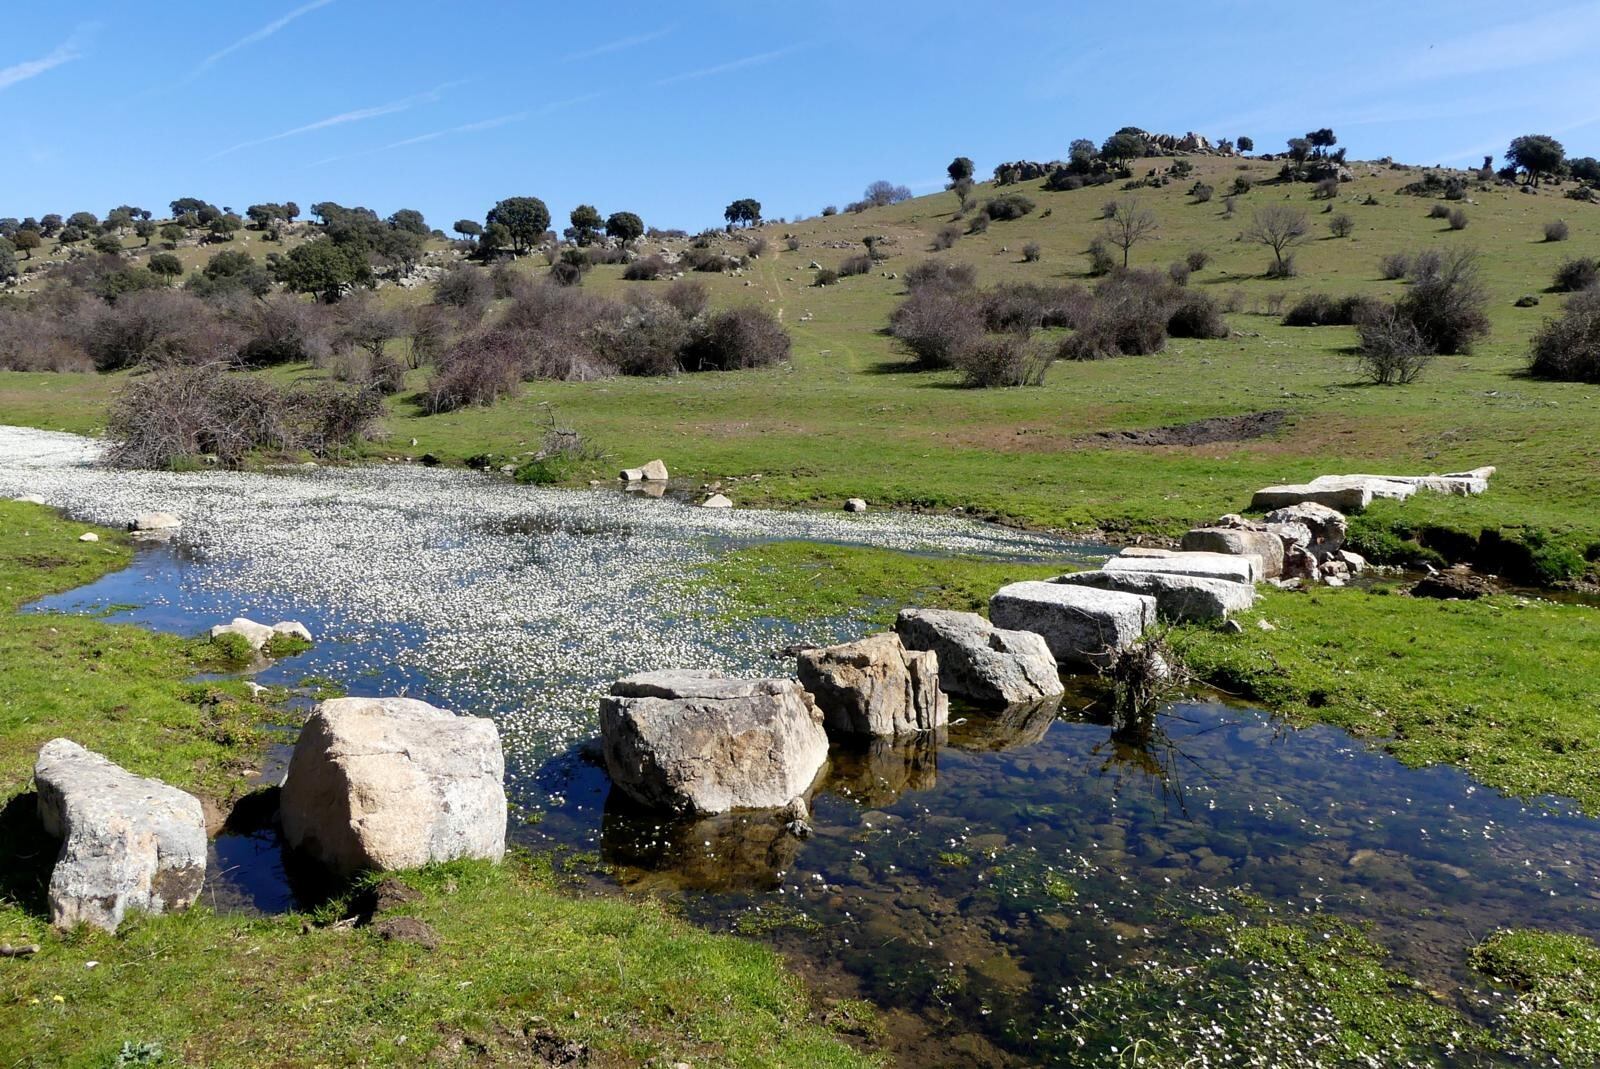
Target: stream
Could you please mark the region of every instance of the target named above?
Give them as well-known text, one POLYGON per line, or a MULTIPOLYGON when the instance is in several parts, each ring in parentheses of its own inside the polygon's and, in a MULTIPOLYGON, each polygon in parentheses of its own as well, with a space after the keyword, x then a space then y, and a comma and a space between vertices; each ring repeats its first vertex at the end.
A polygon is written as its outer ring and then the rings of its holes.
MULTIPOLYGON (((813 802, 814 836, 802 842, 766 816, 744 814, 662 826, 614 800, 592 744, 597 700, 614 678, 659 667, 710 667, 737 674, 788 674, 784 646, 857 637, 845 621, 725 623, 716 593, 681 581, 726 551, 775 539, 807 539, 923 552, 1083 565, 1109 550, 955 518, 700 509, 670 498, 528 488, 480 474, 411 467, 307 468, 267 474, 107 472, 88 439, 0 427, 0 496, 35 494, 79 519, 120 525, 142 510, 173 511, 186 521, 175 539, 141 545, 130 568, 31 607, 33 611, 89 612, 187 635, 234 616, 304 621, 319 639, 312 651, 267 667, 252 678, 297 689, 328 680, 353 695, 404 694, 497 721, 506 749, 513 840, 551 853, 578 887, 663 896, 695 921, 773 943, 825 1000, 870 1000, 883 1022, 867 1042, 915 1066, 1105 1064, 1140 1027, 1174 1027, 1154 969, 1203 967, 1216 948, 1191 920, 1232 914, 1358 924, 1436 1001, 1489 1024, 1495 997, 1467 967, 1466 950, 1497 927, 1538 927, 1600 937, 1600 824, 1558 800, 1507 800, 1453 768, 1412 769, 1332 728, 1287 729, 1263 711, 1201 698, 1166 708, 1150 738, 1129 744, 1091 714, 1092 688, 1072 689, 1061 711, 997 716, 956 709, 947 736, 834 751, 827 781, 813 802)), ((215 902, 221 907, 281 911, 296 904, 272 833, 218 839, 215 902)), ((1196 1064, 1227 1064, 1224 1037, 1195 1032, 1196 1064)), ((1426 1061, 1477 1065, 1444 1047, 1421 1052, 1426 1061)))

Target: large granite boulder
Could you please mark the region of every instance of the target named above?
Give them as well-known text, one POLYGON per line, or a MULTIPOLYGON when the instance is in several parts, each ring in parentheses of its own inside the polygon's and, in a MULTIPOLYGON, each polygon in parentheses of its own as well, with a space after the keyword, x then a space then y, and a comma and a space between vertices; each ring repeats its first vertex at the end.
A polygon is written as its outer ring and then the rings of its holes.
POLYGON ((1059 663, 1096 668, 1109 664, 1115 656, 1136 642, 1156 620, 1156 600, 1152 597, 1067 584, 1039 581, 1025 581, 1002 587, 990 600, 990 619, 999 627, 1036 633, 1042 637, 1059 663))
POLYGON ((1101 569, 1108 572, 1119 571, 1155 572, 1195 576, 1238 583, 1254 583, 1264 580, 1264 568, 1258 556, 1234 556, 1229 554, 1208 552, 1177 552, 1161 557, 1116 557, 1106 560, 1101 569))
POLYGON ((280 796, 281 818, 286 841, 338 874, 419 867, 428 863, 465 858, 499 859, 504 855, 506 826, 503 755, 496 725, 484 718, 458 715, 415 699, 392 698, 338 698, 320 704, 305 724, 294 749, 280 796))
POLYGON ((1174 622, 1202 622, 1224 619, 1233 613, 1247 610, 1255 604, 1256 590, 1252 584, 1174 573, 1127 571, 1086 571, 1060 576, 1054 582, 1155 597, 1159 617, 1174 622))
POLYGON ((798 657, 797 672, 801 684, 809 692, 824 715, 824 726, 830 737, 904 735, 943 727, 948 719, 948 700, 940 685, 937 654, 906 649, 897 633, 881 633, 850 643, 802 651, 798 657))
POLYGON ((1334 508, 1308 502, 1274 510, 1266 515, 1265 520, 1270 527, 1284 526, 1292 531, 1294 525, 1303 526, 1311 536, 1309 544, 1304 547, 1319 560, 1331 557, 1342 549, 1347 534, 1348 524, 1345 516, 1334 508))
POLYGON ((113 932, 130 910, 156 914, 188 908, 200 893, 206 871, 207 845, 203 807, 197 798, 158 780, 136 776, 102 756, 62 737, 43 744, 34 767, 39 816, 47 832, 63 840, 47 891, 52 924, 66 929, 82 922, 113 932))
POLYGON ((895 629, 907 649, 930 651, 937 656, 940 683, 945 692, 982 705, 1007 706, 1060 695, 1064 690, 1055 659, 1044 639, 1035 633, 1000 628, 976 613, 914 608, 900 611, 895 629))
POLYGON ((1280 537, 1261 527, 1221 526, 1192 529, 1182 537, 1180 544, 1182 551, 1214 553, 1238 556, 1256 556, 1262 561, 1262 579, 1278 578, 1283 572, 1284 544, 1280 537))
POLYGON ((639 804, 683 814, 709 814, 744 808, 776 808, 809 791, 827 761, 828 745, 822 714, 806 690, 791 679, 729 679, 706 671, 670 670, 635 675, 616 682, 600 707, 600 723, 605 763, 614 784, 639 804))

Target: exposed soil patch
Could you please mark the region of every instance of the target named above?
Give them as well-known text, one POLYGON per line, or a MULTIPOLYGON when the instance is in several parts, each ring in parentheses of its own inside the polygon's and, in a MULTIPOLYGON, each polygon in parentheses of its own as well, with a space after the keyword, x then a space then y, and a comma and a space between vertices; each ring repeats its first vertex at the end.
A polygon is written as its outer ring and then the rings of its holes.
POLYGON ((1180 424, 1144 430, 1101 431, 1089 436, 1092 440, 1117 444, 1143 446, 1192 446, 1252 440, 1276 433, 1288 418, 1288 410, 1269 410, 1230 417, 1216 417, 1180 424))

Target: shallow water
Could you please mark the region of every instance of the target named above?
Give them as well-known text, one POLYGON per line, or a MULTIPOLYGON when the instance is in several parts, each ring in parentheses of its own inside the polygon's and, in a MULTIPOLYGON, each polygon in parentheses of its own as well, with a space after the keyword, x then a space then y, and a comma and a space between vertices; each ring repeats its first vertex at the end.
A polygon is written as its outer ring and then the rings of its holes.
MULTIPOLYGON (((1184 923, 1246 888, 1279 917, 1331 916, 1360 923, 1441 1001, 1482 1015, 1465 950, 1496 927, 1533 926, 1600 936, 1600 824, 1557 802, 1526 804, 1499 797, 1452 768, 1412 770, 1330 728, 1284 729, 1260 711, 1200 701, 1176 705, 1160 717, 1154 737, 1130 746, 1082 711, 1093 690, 1070 695, 1063 712, 961 713, 946 737, 834 751, 828 777, 813 802, 814 837, 800 842, 767 817, 740 815, 665 827, 614 798, 592 755, 595 701, 612 678, 645 668, 688 663, 747 673, 788 671, 773 651, 797 639, 832 640, 850 631, 838 621, 718 627, 713 599, 698 604, 673 593, 675 577, 731 548, 767 538, 800 537, 1022 558, 1085 559, 1095 550, 964 522, 881 516, 858 519, 757 512, 709 513, 673 502, 531 490, 476 476, 400 468, 281 475, 111 476, 48 456, 18 462, 0 430, 0 494, 39 493, 83 516, 116 521, 150 507, 179 512, 189 523, 175 541, 143 547, 131 568, 37 608, 97 612, 187 634, 233 614, 305 620, 320 637, 313 651, 260 672, 263 683, 329 677, 355 693, 406 693, 497 719, 506 738, 514 839, 563 853, 566 871, 585 884, 667 896, 694 919, 770 940, 829 997, 867 997, 882 1009, 888 1032, 881 1044, 906 1065, 1100 1064, 1106 1053, 1061 1045, 1081 1016, 1084 985, 1113 982, 1198 943, 1184 923)), ((222 908, 282 909, 292 903, 274 838, 268 833, 219 838, 213 900, 222 908)), ((1137 1024, 1113 1025, 1110 1036, 1136 1036, 1137 1024)))

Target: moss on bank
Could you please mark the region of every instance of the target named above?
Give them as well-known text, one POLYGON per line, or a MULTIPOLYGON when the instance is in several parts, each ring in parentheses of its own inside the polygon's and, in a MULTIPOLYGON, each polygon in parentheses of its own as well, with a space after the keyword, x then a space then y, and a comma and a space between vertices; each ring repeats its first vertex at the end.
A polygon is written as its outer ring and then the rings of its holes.
POLYGON ((1512 995, 1497 1022, 1497 1029, 1514 1052, 1530 1059, 1558 1059, 1560 1064, 1577 1065, 1600 1060, 1600 946, 1580 936, 1531 930, 1513 930, 1494 933, 1473 949, 1470 960, 1478 970, 1511 988, 1512 995))

